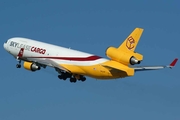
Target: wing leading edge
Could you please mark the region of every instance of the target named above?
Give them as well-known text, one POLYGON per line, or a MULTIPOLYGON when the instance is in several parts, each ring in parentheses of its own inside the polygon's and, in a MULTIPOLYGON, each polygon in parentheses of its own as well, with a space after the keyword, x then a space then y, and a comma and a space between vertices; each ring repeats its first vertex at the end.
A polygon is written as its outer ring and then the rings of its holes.
POLYGON ((136 71, 143 71, 152 70, 156 70, 166 68, 171 68, 175 66, 178 60, 177 58, 175 59, 171 62, 171 64, 164 66, 139 66, 131 67, 136 71))

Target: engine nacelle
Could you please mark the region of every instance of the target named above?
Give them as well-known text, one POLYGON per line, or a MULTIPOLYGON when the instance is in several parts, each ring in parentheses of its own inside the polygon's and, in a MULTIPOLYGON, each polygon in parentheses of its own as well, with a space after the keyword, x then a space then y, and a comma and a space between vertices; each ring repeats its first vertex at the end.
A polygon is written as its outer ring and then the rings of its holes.
POLYGON ((40 70, 40 66, 36 65, 36 63, 28 62, 24 62, 24 68, 27 70, 33 71, 40 70))
POLYGON ((140 64, 141 61, 137 60, 134 56, 132 56, 129 61, 130 64, 132 65, 136 64, 140 64))
POLYGON ((111 59, 113 60, 121 63, 127 65, 131 64, 132 65, 137 64, 141 64, 139 63, 143 60, 143 56, 142 55, 138 53, 134 53, 133 51, 127 51, 127 52, 116 49, 118 48, 113 47, 109 47, 106 51, 106 55, 111 59))

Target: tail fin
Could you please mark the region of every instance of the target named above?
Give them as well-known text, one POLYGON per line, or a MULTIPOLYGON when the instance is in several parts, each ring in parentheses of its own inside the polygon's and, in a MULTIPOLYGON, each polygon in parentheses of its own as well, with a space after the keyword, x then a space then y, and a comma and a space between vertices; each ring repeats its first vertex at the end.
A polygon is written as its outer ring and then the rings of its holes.
POLYGON ((134 30, 126 39, 118 48, 120 50, 127 51, 132 50, 130 51, 134 51, 142 34, 143 30, 142 28, 135 28, 134 30))

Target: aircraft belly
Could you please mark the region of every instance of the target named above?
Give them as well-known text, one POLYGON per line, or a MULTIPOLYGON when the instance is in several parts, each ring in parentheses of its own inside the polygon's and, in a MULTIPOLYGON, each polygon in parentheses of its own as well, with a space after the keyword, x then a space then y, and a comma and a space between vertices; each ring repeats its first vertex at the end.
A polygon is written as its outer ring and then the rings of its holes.
POLYGON ((72 65, 62 64, 60 65, 67 69, 71 71, 72 73, 77 74, 83 75, 99 79, 108 79, 119 78, 126 77, 127 76, 126 72, 122 71, 111 71, 103 67, 101 64, 89 66, 78 66, 72 65))

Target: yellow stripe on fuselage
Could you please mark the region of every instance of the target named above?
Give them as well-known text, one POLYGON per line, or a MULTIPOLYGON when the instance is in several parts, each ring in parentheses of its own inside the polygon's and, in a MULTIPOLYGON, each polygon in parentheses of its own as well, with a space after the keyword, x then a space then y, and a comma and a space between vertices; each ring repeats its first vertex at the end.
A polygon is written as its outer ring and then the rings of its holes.
POLYGON ((60 66, 62 66, 67 69, 71 71, 71 73, 75 74, 84 75, 95 78, 100 79, 107 79, 120 78, 129 76, 133 76, 134 74, 134 69, 130 68, 129 67, 124 65, 120 63, 115 61, 109 60, 109 61, 102 63, 94 65, 88 66, 71 65, 65 64, 60 64, 60 66), (111 68, 103 67, 105 66, 109 66, 111 68), (113 68, 115 69, 110 69, 113 68))

